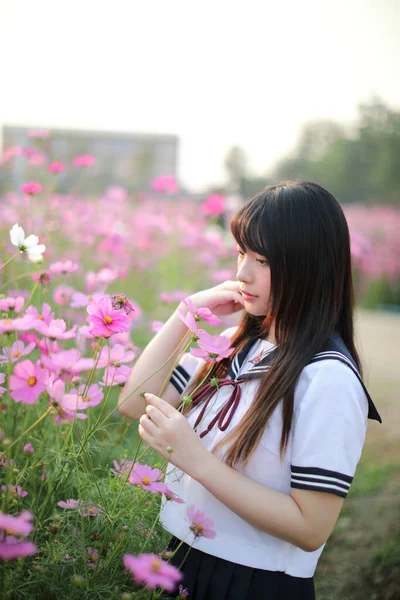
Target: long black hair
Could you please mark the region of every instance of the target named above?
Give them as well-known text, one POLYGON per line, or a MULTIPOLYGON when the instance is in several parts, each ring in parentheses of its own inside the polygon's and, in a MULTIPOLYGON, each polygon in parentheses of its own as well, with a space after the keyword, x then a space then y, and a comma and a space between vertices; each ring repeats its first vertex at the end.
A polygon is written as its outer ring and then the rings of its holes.
MULTIPOLYGON (((258 444, 270 416, 281 401, 283 422, 280 450, 282 456, 287 446, 292 422, 295 388, 301 372, 334 332, 339 333, 352 356, 361 374, 361 364, 354 342, 353 312, 354 304, 349 231, 343 211, 337 200, 320 185, 307 181, 286 181, 267 187, 248 201, 232 218, 231 229, 233 236, 243 250, 250 250, 268 259, 271 275, 271 287, 270 304, 266 316, 255 316, 245 313, 232 340, 235 351, 230 360, 252 336, 267 337, 273 320, 274 321, 277 350, 268 372, 264 375, 253 402, 238 425, 215 447, 213 451, 234 440, 225 458, 226 462, 232 466, 247 463, 258 444)), ((210 377, 223 377, 227 374, 228 359, 212 365, 203 365, 191 386, 192 391, 209 370, 210 377)), ((190 404, 183 409, 185 413, 191 410, 190 404)))

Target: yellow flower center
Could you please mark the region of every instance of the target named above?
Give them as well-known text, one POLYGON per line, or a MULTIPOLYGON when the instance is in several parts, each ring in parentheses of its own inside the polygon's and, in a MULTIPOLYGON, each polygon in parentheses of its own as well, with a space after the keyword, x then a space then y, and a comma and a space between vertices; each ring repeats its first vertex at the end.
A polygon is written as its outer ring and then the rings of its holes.
POLYGON ((9 490, 10 490, 12 494, 16 495, 17 493, 17 492, 16 488, 11 488, 10 486, 9 490))
POLYGON ((6 535, 11 535, 16 536, 17 534, 17 532, 11 529, 6 529, 5 532, 6 535))
POLYGON ((151 481, 150 477, 144 477, 146 478, 142 479, 143 484, 148 485, 150 485, 151 481))
POLYGON ((150 571, 154 573, 158 573, 160 571, 161 567, 161 561, 159 560, 155 559, 151 561, 150 571))
POLYGON ((78 394, 84 402, 88 402, 90 399, 90 397, 86 395, 87 396, 83 396, 83 392, 79 392, 78 394))
POLYGON ((106 325, 108 325, 112 323, 112 317, 108 315, 104 317, 104 320, 103 320, 106 325))
POLYGON ((28 378, 27 382, 30 387, 31 385, 31 387, 35 385, 37 381, 36 377, 32 376, 28 378))
POLYGON ((94 512, 94 508, 92 507, 89 508, 89 513, 93 514, 94 512))
POLYGON ((39 314, 38 317, 39 320, 43 320, 44 319, 43 315, 39 314))
POLYGON ((20 352, 19 351, 15 351, 13 355, 15 358, 16 356, 16 358, 20 356, 20 352))

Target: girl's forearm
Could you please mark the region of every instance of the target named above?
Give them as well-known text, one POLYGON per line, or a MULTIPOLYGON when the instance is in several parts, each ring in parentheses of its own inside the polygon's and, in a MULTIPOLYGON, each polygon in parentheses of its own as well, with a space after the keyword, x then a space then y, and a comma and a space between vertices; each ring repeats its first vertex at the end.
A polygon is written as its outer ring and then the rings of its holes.
POLYGON ((170 356, 177 348, 189 330, 180 318, 177 309, 146 347, 136 362, 126 383, 120 393, 118 401, 118 409, 124 415, 130 418, 137 419, 144 413, 146 404, 144 399, 140 394, 144 392, 158 394, 180 351, 170 356), (156 374, 155 371, 162 365, 164 365, 156 374), (148 379, 144 384, 139 384, 148 379), (132 393, 137 388, 136 392, 132 393))
POLYGON ((227 507, 243 519, 258 528, 274 536, 289 542, 306 551, 314 551, 322 544, 314 540, 314 533, 308 525, 299 507, 291 496, 267 487, 249 478, 239 471, 229 466, 215 455, 208 452, 208 455, 198 468, 198 472, 190 474, 227 507))

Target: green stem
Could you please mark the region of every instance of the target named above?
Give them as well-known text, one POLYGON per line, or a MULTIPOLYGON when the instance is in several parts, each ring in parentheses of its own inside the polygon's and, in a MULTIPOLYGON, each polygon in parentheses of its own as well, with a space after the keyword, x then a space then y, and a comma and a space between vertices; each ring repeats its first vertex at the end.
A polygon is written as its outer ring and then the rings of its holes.
POLYGON ((19 440, 33 429, 37 425, 49 414, 53 407, 51 406, 26 430, 11 444, 6 448, 4 453, 6 454, 6 452, 12 448, 19 440))
POLYGON ((19 251, 12 256, 0 267, 0 271, 6 267, 16 256, 21 252, 19 251))

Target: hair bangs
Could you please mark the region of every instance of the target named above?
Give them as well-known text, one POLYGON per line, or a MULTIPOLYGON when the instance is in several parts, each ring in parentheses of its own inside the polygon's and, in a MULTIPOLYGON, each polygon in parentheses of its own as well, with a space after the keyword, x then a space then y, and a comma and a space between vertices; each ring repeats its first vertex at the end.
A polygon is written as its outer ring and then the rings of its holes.
POLYGON ((268 258, 267 251, 266 241, 268 237, 268 233, 266 225, 265 206, 265 193, 262 194, 263 199, 257 196, 248 202, 233 215, 230 226, 232 234, 236 241, 243 250, 247 249, 268 258))

